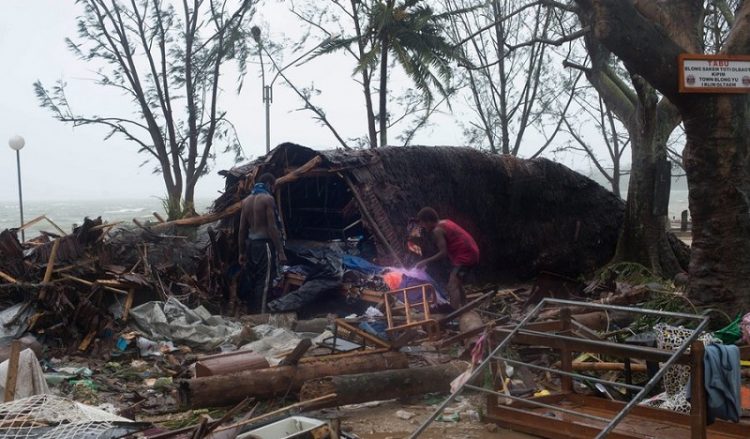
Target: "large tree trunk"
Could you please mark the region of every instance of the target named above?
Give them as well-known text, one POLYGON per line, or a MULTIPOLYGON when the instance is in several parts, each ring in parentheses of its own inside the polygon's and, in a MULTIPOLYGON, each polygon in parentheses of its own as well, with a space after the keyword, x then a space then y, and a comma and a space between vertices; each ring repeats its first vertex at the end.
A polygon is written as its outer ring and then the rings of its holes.
MULTIPOLYGON (((750 175, 750 128, 748 124, 748 95, 699 95, 679 93, 677 75, 679 54, 703 52, 700 31, 703 27, 703 3, 689 1, 635 2, 628 0, 575 0, 581 8, 591 11, 594 17, 593 34, 628 65, 629 69, 641 75, 678 107, 686 128, 687 141, 683 159, 688 179, 690 208, 693 220, 693 237, 688 294, 701 302, 714 304, 733 314, 750 306, 750 175)), ((745 54, 750 52, 750 1, 740 3, 722 50, 723 54, 745 54)))
POLYGON ((179 396, 181 405, 195 407, 215 407, 235 404, 247 397, 268 398, 276 395, 281 396, 291 391, 298 391, 306 381, 327 376, 364 373, 392 369, 403 369, 408 367, 408 359, 404 354, 396 352, 381 352, 375 353, 336 356, 301 363, 295 366, 281 366, 243 372, 227 375, 214 376, 185 380, 180 383, 179 396))
POLYGON ((688 267, 681 267, 670 244, 667 234, 667 211, 669 187, 669 164, 666 151, 666 139, 659 133, 668 133, 672 130, 659 125, 674 125, 667 110, 660 111, 655 90, 640 77, 632 77, 638 96, 638 100, 634 116, 628 124, 631 141, 632 162, 624 220, 613 262, 629 261, 641 264, 657 275, 670 279, 688 267))
POLYGON ((732 315, 750 309, 750 129, 748 125, 748 98, 744 95, 708 96, 697 96, 681 108, 685 118, 687 141, 683 156, 689 187, 689 204, 692 217, 692 254, 690 264, 689 295, 703 303, 716 304, 732 315))
POLYGON ((445 393, 450 391, 450 382, 468 369, 468 363, 452 362, 443 365, 368 373, 327 377, 309 381, 304 384, 300 392, 300 400, 309 400, 332 393, 337 395, 336 399, 330 402, 328 406, 333 406, 422 395, 437 392, 445 393))

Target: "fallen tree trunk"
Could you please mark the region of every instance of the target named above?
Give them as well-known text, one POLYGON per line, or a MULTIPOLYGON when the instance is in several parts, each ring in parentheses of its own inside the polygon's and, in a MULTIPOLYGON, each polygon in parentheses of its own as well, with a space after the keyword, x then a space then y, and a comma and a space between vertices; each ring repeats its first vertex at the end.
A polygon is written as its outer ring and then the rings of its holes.
POLYGON ((195 363, 195 378, 220 375, 225 375, 242 371, 262 369, 270 367, 269 362, 261 355, 253 352, 241 351, 217 355, 202 358, 195 363))
POLYGON ((179 404, 193 408, 226 406, 237 403, 246 397, 267 398, 299 390, 306 381, 328 376, 364 373, 392 369, 404 369, 408 367, 408 359, 404 354, 396 352, 377 352, 343 356, 336 356, 301 362, 295 366, 282 366, 248 371, 227 375, 204 377, 181 381, 179 385, 179 404))
POLYGON ((329 406, 333 406, 421 395, 436 392, 450 392, 450 382, 467 369, 468 364, 463 362, 453 362, 446 364, 419 368, 394 370, 348 375, 330 376, 309 381, 304 384, 300 392, 300 399, 304 401, 314 399, 332 393, 337 395, 335 400, 330 401, 329 406))

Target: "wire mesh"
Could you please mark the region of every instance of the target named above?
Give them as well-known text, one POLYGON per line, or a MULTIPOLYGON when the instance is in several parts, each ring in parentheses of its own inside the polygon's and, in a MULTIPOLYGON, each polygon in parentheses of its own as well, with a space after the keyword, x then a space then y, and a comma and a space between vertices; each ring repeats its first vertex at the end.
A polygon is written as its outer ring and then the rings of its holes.
POLYGON ((130 432, 139 430, 142 425, 99 409, 81 404, 71 400, 47 394, 42 394, 0 404, 0 439, 30 438, 49 439, 65 439, 72 438, 99 439, 120 437, 130 432))

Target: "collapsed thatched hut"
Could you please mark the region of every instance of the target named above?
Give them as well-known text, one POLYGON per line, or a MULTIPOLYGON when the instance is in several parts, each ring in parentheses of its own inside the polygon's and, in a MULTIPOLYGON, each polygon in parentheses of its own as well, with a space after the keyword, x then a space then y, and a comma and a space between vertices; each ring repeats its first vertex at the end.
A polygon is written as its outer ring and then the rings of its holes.
POLYGON ((344 240, 356 236, 372 237, 382 263, 392 263, 407 256, 406 242, 408 222, 422 206, 432 206, 444 217, 453 219, 474 235, 482 253, 480 275, 486 279, 503 275, 528 276, 542 270, 571 275, 589 272, 607 262, 614 252, 624 207, 622 201, 600 185, 560 164, 544 159, 525 160, 510 156, 495 155, 468 148, 454 147, 387 147, 378 149, 319 151, 285 142, 266 155, 248 164, 221 173, 226 177, 226 192, 214 203, 214 211, 222 211, 239 200, 249 192, 255 178, 266 171, 283 178, 275 192, 287 241, 306 240, 344 240))

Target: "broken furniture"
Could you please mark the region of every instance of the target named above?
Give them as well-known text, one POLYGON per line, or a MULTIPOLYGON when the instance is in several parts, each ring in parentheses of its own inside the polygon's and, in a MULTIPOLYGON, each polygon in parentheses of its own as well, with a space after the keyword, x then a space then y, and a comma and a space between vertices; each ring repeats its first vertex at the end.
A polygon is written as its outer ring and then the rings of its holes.
POLYGON ((350 336, 356 338, 361 336, 362 344, 356 348, 359 349, 366 349, 368 340, 375 348, 391 349, 391 345, 385 341, 355 326, 358 321, 341 318, 339 318, 334 320, 334 333, 332 347, 335 351, 338 348, 339 344, 342 340, 339 334, 342 329, 350 334, 350 336))
POLYGON ((718 420, 707 428, 706 421, 707 411, 704 390, 703 359, 704 343, 696 341, 708 323, 708 317, 696 315, 545 298, 515 328, 495 328, 498 344, 461 388, 442 403, 436 411, 410 437, 417 438, 426 428, 462 390, 471 389, 487 394, 487 419, 503 426, 547 438, 561 439, 596 438, 638 439, 653 438, 656 431, 659 438, 747 438, 747 427, 718 420), (691 320, 699 322, 694 332, 674 351, 575 337, 570 312, 570 306, 579 306, 608 311, 615 311, 691 320), (522 398, 471 384, 472 380, 481 375, 489 366, 494 373, 503 368, 503 363, 561 375, 561 392, 542 397, 522 398), (643 386, 610 381, 573 372, 573 352, 597 353, 619 358, 638 358, 662 363, 656 374, 643 386), (638 405, 674 364, 688 364, 692 367, 691 388, 693 397, 690 415, 638 405), (560 353, 560 370, 504 357, 500 355, 511 343, 539 346, 549 346, 560 353), (577 394, 572 386, 575 380, 628 389, 638 393, 627 403, 623 403, 577 394), (561 309, 559 321, 531 322, 546 305, 552 305, 561 309))
POLYGON ((296 273, 288 272, 283 275, 281 283, 281 296, 285 295, 291 291, 299 288, 306 281, 306 276, 296 273))
POLYGON ((408 287, 385 292, 383 296, 388 326, 387 333, 391 334, 419 327, 426 331, 429 339, 434 340, 439 338, 439 328, 438 321, 432 318, 430 314, 430 307, 435 305, 437 299, 436 292, 433 286, 429 284, 424 284, 416 286, 408 287), (404 324, 396 324, 394 318, 395 314, 403 311, 405 315, 406 321, 404 324))

